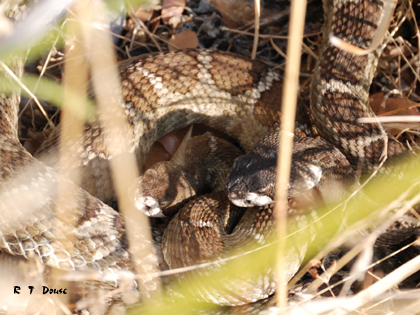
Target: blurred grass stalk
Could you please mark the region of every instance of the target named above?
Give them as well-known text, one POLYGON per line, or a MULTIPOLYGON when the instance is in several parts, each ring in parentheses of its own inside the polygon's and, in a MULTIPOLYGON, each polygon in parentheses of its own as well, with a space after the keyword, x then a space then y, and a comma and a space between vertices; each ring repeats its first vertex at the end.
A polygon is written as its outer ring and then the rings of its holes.
POLYGON ((289 251, 286 251, 286 245, 288 202, 288 191, 290 175, 295 124, 296 109, 299 85, 299 77, 303 37, 307 2, 306 0, 295 0, 291 2, 289 29, 287 49, 286 69, 281 110, 281 121, 280 138, 278 151, 277 170, 275 200, 275 211, 277 234, 279 245, 276 265, 277 297, 277 303, 280 313, 285 313, 287 305, 287 296, 286 261, 285 254, 289 251))
POLYGON ((251 59, 255 61, 258 46, 259 32, 260 23, 261 5, 260 0, 254 0, 254 14, 255 18, 254 27, 254 38, 252 50, 251 55, 251 59))
MULTIPOLYGON (((68 37, 65 47, 65 54, 66 58, 64 63, 63 84, 64 88, 61 118, 61 129, 59 163, 59 175, 57 209, 56 216, 59 221, 66 222, 76 227, 77 223, 75 219, 77 211, 76 207, 80 203, 74 202, 70 207, 66 204, 70 200, 78 200, 78 192, 81 182, 81 172, 80 161, 73 153, 75 143, 82 143, 83 139, 84 120, 86 109, 87 88, 88 82, 87 61, 84 46, 81 40, 81 25, 83 21, 83 2, 80 0, 74 3, 74 9, 75 15, 74 20, 69 21, 66 35, 68 37), (72 167, 72 180, 76 186, 66 179, 66 174, 72 167)), ((72 235, 62 236, 65 240, 60 240, 68 254, 73 255, 73 245, 76 238, 72 235)), ((61 270, 56 269, 52 269, 52 275, 58 287, 63 288, 67 287, 66 283, 60 279, 61 270)), ((61 297, 62 304, 68 306, 69 302, 66 294, 61 297)))
POLYGON ((85 23, 82 24, 84 42, 90 61, 92 76, 92 83, 94 88, 97 103, 101 111, 100 120, 102 126, 108 130, 105 134, 109 152, 112 157, 110 161, 114 185, 118 199, 119 209, 125 219, 125 226, 130 246, 129 250, 133 260, 136 274, 146 282, 138 281, 143 302, 147 302, 149 298, 159 299, 160 292, 159 277, 149 280, 157 283, 157 288, 152 292, 148 291, 146 283, 149 275, 157 273, 157 258, 155 257, 148 218, 135 208, 133 193, 129 186, 139 177, 138 168, 134 152, 130 151, 130 142, 129 137, 131 129, 126 119, 123 107, 124 102, 114 48, 108 22, 105 18, 107 16, 104 4, 100 1, 83 1, 84 5, 83 14, 85 23), (96 26, 101 25, 101 30, 96 26))

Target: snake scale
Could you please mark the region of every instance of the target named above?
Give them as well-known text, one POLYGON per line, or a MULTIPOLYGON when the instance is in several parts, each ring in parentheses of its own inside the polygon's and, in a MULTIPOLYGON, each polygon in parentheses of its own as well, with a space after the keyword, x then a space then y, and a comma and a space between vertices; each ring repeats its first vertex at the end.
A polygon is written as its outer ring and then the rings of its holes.
MULTIPOLYGON (((278 141, 277 133, 281 93, 280 74, 260 62, 251 60, 230 53, 210 50, 189 50, 135 57, 120 64, 125 109, 132 134, 130 146, 137 153, 139 169, 152 144, 165 133, 196 123, 202 123, 223 131, 237 140, 248 154, 236 160, 227 184, 228 195, 234 204, 229 203, 223 191, 201 197, 194 203, 189 203, 177 216, 178 221, 184 219, 193 223, 198 208, 204 210, 204 217, 197 219, 195 226, 208 226, 222 222, 223 229, 241 216, 228 217, 218 210, 222 204, 246 213, 240 220, 248 229, 245 235, 271 233, 274 227, 272 206, 276 153, 273 149, 278 141), (260 206, 243 210, 241 206, 260 206), (247 169, 245 178, 240 173, 247 169)), ((36 255, 47 268, 67 270, 90 268, 106 273, 133 268, 122 216, 100 200, 107 200, 113 197, 108 160, 107 144, 102 135, 102 129, 97 121, 86 126, 84 142, 76 152, 83 166, 83 188, 76 188, 78 198, 64 201, 64 208, 75 209, 74 226, 56 219, 57 205, 57 183, 62 179, 50 168, 34 159, 21 145, 16 135, 17 105, 16 96, 5 97, 1 97, 0 142, 0 248, 2 252, 27 258, 36 255), (37 195, 28 193, 31 187, 37 187, 37 195), (74 249, 71 255, 65 249, 69 246, 74 249)), ((298 114, 297 133, 294 144, 294 166, 292 173, 291 197, 297 197, 305 190, 319 185, 326 179, 341 179, 347 177, 361 163, 367 171, 379 164, 386 143, 388 158, 406 151, 402 144, 373 124, 357 125, 356 118, 374 115, 368 104, 369 88, 377 65, 380 49, 364 56, 355 56, 332 46, 327 39, 332 34, 363 49, 369 46, 382 14, 383 0, 324 0, 325 15, 324 38, 314 76, 312 80, 310 114, 319 133, 325 140, 301 137, 307 129, 307 116, 298 114), (321 157, 316 162, 304 160, 312 155, 321 157)), ((269 275, 253 282, 246 278, 244 290, 232 297, 214 296, 205 299, 218 303, 230 305, 249 303, 267 296, 274 291, 274 283, 269 275)), ((301 248, 290 254, 289 278, 298 270, 305 249, 301 248)), ((169 246, 165 251, 169 263, 176 267, 190 264, 177 258, 179 251, 169 246)), ((209 245, 215 247, 239 242, 233 229, 233 233, 213 232, 223 236, 222 243, 214 242, 209 245)), ((53 144, 60 131, 57 127, 40 154, 56 153, 57 149, 53 144)), ((190 227, 175 223, 168 227, 167 235, 183 235, 190 227)), ((197 252, 194 263, 206 260, 205 253, 197 252)), ((188 246, 196 246, 194 238, 187 238, 188 246)), ((195 230, 196 235, 211 237, 200 230, 195 230)), ((229 291, 229 285, 220 291, 229 291)), ((167 236, 174 243, 180 242, 167 236)))

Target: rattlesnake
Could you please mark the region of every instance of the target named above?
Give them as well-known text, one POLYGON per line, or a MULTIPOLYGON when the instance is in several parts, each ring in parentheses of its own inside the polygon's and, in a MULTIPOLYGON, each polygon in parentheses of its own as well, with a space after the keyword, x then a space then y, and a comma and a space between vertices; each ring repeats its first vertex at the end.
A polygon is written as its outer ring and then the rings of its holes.
MULTIPOLYGON (((56 220, 56 184, 59 178, 54 171, 38 162, 23 149, 16 136, 16 99, 3 97, 0 109, 2 116, 0 120, 0 146, 1 210, 2 216, 0 249, 8 254, 27 256, 33 251, 45 265, 68 269, 87 266, 101 270, 118 269, 133 270, 123 220, 120 214, 89 194, 90 193, 103 200, 113 197, 108 164, 107 144, 103 138, 101 126, 95 122, 86 126, 85 137, 79 156, 84 168, 82 181, 86 190, 77 189, 78 200, 66 200, 66 205, 77 210, 75 227, 56 220), (72 257, 64 251, 61 243, 66 237, 56 226, 64 228, 75 239, 71 245, 76 250, 72 257), (31 186, 37 186, 42 194, 34 196, 24 193, 31 186)), ((169 131, 184 127, 196 121, 224 131, 238 140, 243 149, 250 150, 261 137, 277 128, 281 84, 279 74, 262 63, 224 52, 208 50, 190 50, 136 57, 121 64, 122 85, 126 111, 132 134, 130 146, 138 155, 140 168, 147 153, 154 141, 169 131)), ((324 4, 326 15, 323 46, 311 87, 311 115, 320 134, 341 150, 355 167, 361 162, 367 170, 378 164, 384 147, 384 133, 375 125, 360 125, 355 121, 358 117, 374 115, 367 105, 369 88, 380 51, 357 57, 333 47, 328 41, 328 35, 332 32, 337 36, 360 47, 368 47, 381 15, 383 4, 381 0, 358 0, 354 1, 326 0, 324 4)), ((405 150, 404 146, 386 133, 388 157, 399 154, 405 150)), ((244 196, 234 195, 238 205, 261 204, 261 198, 255 198, 254 191, 247 190, 244 196)), ((275 287, 270 280, 268 286, 262 287, 262 292, 248 298, 245 291, 243 300, 236 303, 250 302, 272 293, 275 287)), ((290 262, 289 278, 298 270, 304 251, 301 247, 290 262)), ((50 140, 40 152, 45 154, 57 151, 50 140)), ((262 217, 269 220, 272 229, 273 215, 268 205, 261 210, 271 213, 262 217)), ((241 158, 234 167, 240 169, 249 164, 248 158, 241 158)), ((58 127, 50 139, 57 139, 59 132, 58 127)), ((332 150, 337 150, 321 140, 317 140, 332 150)), ((295 143, 306 142, 297 138, 295 143)))

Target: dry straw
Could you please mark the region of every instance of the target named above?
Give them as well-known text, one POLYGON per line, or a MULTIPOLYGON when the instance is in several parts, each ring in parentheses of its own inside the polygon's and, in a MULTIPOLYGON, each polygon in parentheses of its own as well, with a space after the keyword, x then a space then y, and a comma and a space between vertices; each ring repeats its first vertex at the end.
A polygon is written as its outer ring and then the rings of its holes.
POLYGON ((295 0, 291 2, 290 23, 290 29, 288 38, 286 68, 281 111, 281 124, 280 139, 278 151, 277 173, 275 199, 275 213, 277 224, 277 230, 279 243, 277 261, 277 301, 281 312, 285 312, 287 303, 287 295, 285 258, 283 253, 285 253, 286 244, 288 201, 288 188, 290 176, 292 150, 294 135, 295 118, 299 84, 299 76, 304 25, 306 10, 306 0, 295 0))

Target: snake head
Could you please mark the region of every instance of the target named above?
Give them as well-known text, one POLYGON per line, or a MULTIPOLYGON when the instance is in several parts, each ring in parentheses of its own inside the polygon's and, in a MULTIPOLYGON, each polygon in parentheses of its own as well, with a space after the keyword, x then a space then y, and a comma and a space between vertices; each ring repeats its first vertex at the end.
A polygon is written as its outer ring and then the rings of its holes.
MULTIPOLYGON (((341 152, 323 140, 306 137, 295 137, 293 142, 291 171, 287 197, 292 198, 301 196, 311 189, 322 189, 333 186, 340 182, 352 182, 352 167, 341 152)), ((263 137, 247 155, 237 158, 226 183, 226 188, 229 198, 235 205, 243 207, 258 206, 263 206, 273 202, 275 190, 277 157, 277 150, 279 142, 278 132, 274 132, 263 137)), ((326 199, 332 199, 328 195, 326 199)))
POLYGON ((260 157, 251 155, 240 156, 235 161, 231 172, 226 183, 226 191, 231 202, 237 206, 242 207, 262 206, 270 204, 273 202, 275 179, 276 161, 266 160, 261 160, 260 157))
POLYGON ((159 162, 149 169, 141 176, 138 179, 134 186, 135 202, 137 209, 152 217, 158 217, 171 216, 192 197, 196 195, 199 189, 195 183, 196 181, 201 182, 201 180, 195 178, 196 172, 190 168, 190 172, 185 171, 183 168, 168 161, 164 162, 159 162))
POLYGON ((137 209, 152 217, 164 217, 162 208, 168 205, 171 201, 164 197, 171 195, 171 187, 169 184, 167 172, 161 170, 166 168, 160 163, 159 163, 152 168, 146 171, 143 175, 139 177, 135 185, 134 192, 135 190, 135 205, 137 209))
POLYGON ((225 186, 229 198, 233 204, 241 207, 264 206, 273 203, 274 197, 276 177, 277 155, 277 149, 279 141, 278 132, 272 132, 261 138, 247 154, 236 159, 231 172, 228 178, 225 186))

